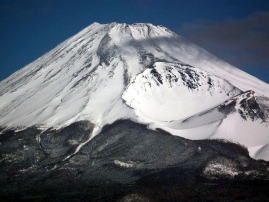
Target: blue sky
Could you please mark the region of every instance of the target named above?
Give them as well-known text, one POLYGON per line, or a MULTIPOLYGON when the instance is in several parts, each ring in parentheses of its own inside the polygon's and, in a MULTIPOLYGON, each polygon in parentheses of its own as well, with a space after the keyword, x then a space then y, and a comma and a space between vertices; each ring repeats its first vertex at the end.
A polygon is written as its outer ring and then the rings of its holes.
POLYGON ((180 34, 208 50, 212 53, 267 82, 269 82, 269 39, 269 0, 184 0, 186 1, 176 0, 80 0, 0 0, 0 81, 20 68, 31 62, 48 51, 67 38, 94 22, 104 23, 115 22, 135 23, 136 22, 149 22, 154 24, 163 25, 180 34))

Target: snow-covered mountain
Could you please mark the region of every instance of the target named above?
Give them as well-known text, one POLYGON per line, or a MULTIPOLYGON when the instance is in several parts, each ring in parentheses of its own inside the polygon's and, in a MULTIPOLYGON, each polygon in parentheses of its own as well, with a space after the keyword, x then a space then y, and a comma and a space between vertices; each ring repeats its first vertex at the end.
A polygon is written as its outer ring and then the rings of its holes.
POLYGON ((59 128, 67 126, 78 121, 87 120, 96 125, 90 138, 78 146, 76 152, 87 142, 101 131, 103 126, 120 119, 130 119, 136 122, 148 124, 152 128, 161 128, 175 135, 193 139, 221 138, 239 143, 247 147, 253 157, 269 160, 269 85, 225 62, 212 55, 203 49, 191 43, 175 33, 162 26, 155 26, 151 24, 102 24, 94 23, 77 34, 63 42, 45 55, 18 71, 6 79, 0 82, 0 127, 5 128, 26 128, 34 125, 43 128, 59 128))

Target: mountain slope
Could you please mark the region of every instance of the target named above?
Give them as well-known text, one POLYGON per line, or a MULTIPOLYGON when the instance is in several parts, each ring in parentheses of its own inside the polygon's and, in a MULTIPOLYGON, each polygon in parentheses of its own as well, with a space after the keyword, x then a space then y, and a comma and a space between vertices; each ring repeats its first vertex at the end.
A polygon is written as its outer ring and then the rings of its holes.
MULTIPOLYGON (((227 134, 225 122, 234 115, 220 115, 228 117, 224 119, 215 114, 211 115, 216 121, 209 119, 211 123, 202 123, 198 126, 191 123, 188 130, 178 130, 182 126, 181 121, 190 117, 194 117, 198 114, 218 106, 237 95, 248 90, 253 90, 258 97, 265 96, 269 97, 269 85, 219 59, 164 27, 150 24, 101 24, 95 23, 68 39, 40 58, 15 73, 0 83, 0 127, 5 128, 25 128, 31 126, 37 126, 41 128, 61 128, 78 121, 87 120, 95 125, 94 134, 78 146, 76 152, 94 136, 98 134, 104 125, 112 123, 119 119, 130 119, 135 121, 149 124, 153 127, 163 128, 175 135, 186 136, 195 134, 194 139, 202 139, 212 137, 229 139, 229 134, 234 134, 234 132, 227 134)), ((268 130, 268 124, 254 122, 257 120, 251 120, 245 124, 256 129, 268 130)), ((256 137, 259 142, 269 143, 269 136, 262 134, 263 138, 256 137)), ((248 145, 243 142, 244 137, 239 136, 235 140, 249 147, 258 145, 248 145)), ((242 130, 241 132, 250 136, 252 132, 247 130, 242 130)), ((233 114, 237 117, 242 117, 239 110, 233 114)), ((243 124, 238 128, 237 132, 244 128, 243 124)), ((246 114, 246 118, 251 117, 251 114, 246 114)), ((260 110, 264 111, 266 107, 260 110)))
POLYGON ((269 101, 267 98, 256 96, 253 91, 247 91, 231 98, 217 106, 196 114, 185 119, 178 120, 167 122, 160 122, 154 126, 160 125, 164 129, 175 135, 195 140, 200 139, 223 139, 243 145, 249 149, 251 156, 260 159, 264 159, 268 160, 268 149, 266 145, 269 143, 268 133, 269 123, 269 101))
MULTIPOLYGON (((112 201, 117 192, 136 192, 136 190, 144 190, 147 186, 154 194, 158 193, 158 200, 160 200, 159 191, 154 191, 153 187, 167 190, 162 201, 166 201, 171 195, 176 198, 170 201, 177 201, 179 197, 173 196, 173 190, 186 190, 189 196, 206 199, 212 197, 216 199, 223 197, 227 200, 234 200, 238 199, 230 193, 236 193, 251 200, 268 198, 268 162, 257 161, 249 157, 247 150, 235 144, 214 140, 205 140, 193 141, 171 135, 161 130, 149 130, 146 125, 139 124, 128 120, 119 120, 110 125, 105 126, 100 133, 84 146, 79 152, 68 159, 62 160, 74 150, 76 145, 92 133, 94 125, 87 121, 77 122, 59 130, 49 129, 43 132, 35 127, 28 128, 19 132, 9 131, 0 136, 1 148, 0 162, 1 180, 0 198, 7 197, 17 199, 34 199, 38 201, 43 199, 64 200, 77 199, 95 201, 112 201), (202 188, 212 190, 205 194, 202 188), (230 194, 223 194, 224 191, 230 194), (233 188, 236 184, 237 189, 233 188)), ((187 197, 185 192, 183 199, 187 197)))
POLYGON ((155 62, 151 68, 147 68, 141 73, 137 75, 133 82, 131 82, 125 91, 122 97, 130 107, 134 108, 142 117, 145 116, 156 121, 168 121, 186 118, 192 115, 200 112, 218 104, 231 97, 241 93, 241 90, 235 87, 225 80, 209 74, 206 72, 185 64, 161 62, 155 62), (203 99, 203 102, 196 103, 199 99, 203 99))

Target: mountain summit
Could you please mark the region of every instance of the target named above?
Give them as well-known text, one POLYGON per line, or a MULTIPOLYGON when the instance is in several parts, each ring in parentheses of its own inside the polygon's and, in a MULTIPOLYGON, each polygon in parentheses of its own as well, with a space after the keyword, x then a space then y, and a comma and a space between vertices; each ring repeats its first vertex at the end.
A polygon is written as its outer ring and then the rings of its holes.
MULTIPOLYGON (((216 138, 226 139, 246 146, 255 158, 269 159, 269 85, 223 61, 164 27, 141 23, 128 25, 115 23, 107 24, 94 23, 60 44, 52 50, 7 78, 0 82, 0 125, 4 130, 12 128, 19 129, 35 126, 44 129, 52 127, 58 129, 79 121, 87 120, 95 125, 92 135, 86 142, 98 134, 103 127, 120 119, 130 119, 136 122, 146 124, 152 128, 160 128, 174 135, 196 140, 216 138)), ((83 143, 77 147, 77 151, 82 147, 83 143)))

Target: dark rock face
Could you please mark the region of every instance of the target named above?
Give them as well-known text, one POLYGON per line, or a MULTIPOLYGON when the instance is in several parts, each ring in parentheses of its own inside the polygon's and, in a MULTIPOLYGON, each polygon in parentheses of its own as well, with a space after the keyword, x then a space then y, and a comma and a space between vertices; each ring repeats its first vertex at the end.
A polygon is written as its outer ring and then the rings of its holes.
POLYGON ((234 97, 230 99, 223 104, 219 106, 218 105, 218 110, 226 115, 230 114, 231 113, 236 112, 236 108, 234 107, 238 106, 238 112, 243 119, 245 120, 249 120, 253 121, 258 120, 262 122, 267 122, 269 119, 269 108, 268 104, 269 102, 266 98, 258 96, 254 96, 255 92, 251 91, 246 91, 241 94, 234 97))
MULTIPOLYGON (((73 153, 77 145, 72 144, 72 140, 78 144, 81 143, 88 138, 94 126, 88 122, 84 121, 72 124, 62 130, 53 130, 49 129, 43 132, 38 129, 33 127, 19 132, 9 131, 0 135, 0 173, 1 171, 0 178, 1 184, 7 184, 7 192, 13 185, 13 183, 24 183, 22 177, 40 172, 46 172, 49 168, 61 163, 62 160, 67 156, 73 153)), ((3 192, 6 187, 2 187, 3 192)))
MULTIPOLYGON (((10 199, 14 197, 24 199, 34 198, 41 199, 53 198, 59 199, 84 199, 98 201, 112 201, 118 199, 122 201, 137 198, 142 201, 167 200, 181 199, 185 195, 197 201, 202 190, 212 190, 211 194, 203 197, 213 197, 218 191, 227 192, 232 186, 235 196, 243 189, 250 189, 252 184, 256 190, 255 194, 262 193, 261 197, 267 197, 264 186, 268 186, 267 180, 269 179, 268 168, 268 163, 263 161, 256 161, 250 158, 246 149, 231 143, 220 141, 211 140, 193 141, 171 135, 161 130, 154 131, 149 129, 144 125, 127 120, 121 120, 107 126, 95 137, 81 148, 79 152, 74 153, 78 145, 86 141, 91 135, 94 125, 86 121, 78 122, 59 130, 50 129, 46 131, 41 131, 33 127, 19 132, 10 131, 0 135, 1 150, 0 163, 0 182, 1 186, 0 197, 10 199), (156 192, 158 197, 151 195, 156 192), (172 198, 166 194, 172 193, 172 198)), ((229 194, 222 199, 229 199, 229 194)))
POLYGON ((40 140, 40 145, 43 150, 48 156, 50 158, 59 158, 61 159, 73 153, 79 144, 86 141, 90 136, 94 125, 86 121, 82 121, 73 124, 65 128, 59 130, 55 130, 51 129, 44 132, 39 135, 40 140))

